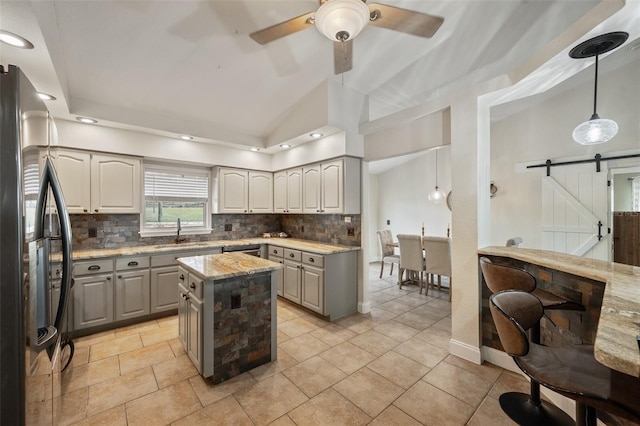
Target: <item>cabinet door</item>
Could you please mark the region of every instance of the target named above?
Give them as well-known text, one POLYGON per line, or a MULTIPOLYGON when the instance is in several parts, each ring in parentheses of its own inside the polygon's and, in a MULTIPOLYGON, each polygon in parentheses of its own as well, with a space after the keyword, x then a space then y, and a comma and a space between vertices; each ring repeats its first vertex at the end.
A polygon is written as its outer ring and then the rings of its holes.
POLYGON ((155 268, 151 269, 151 290, 150 309, 152 313, 175 309, 178 307, 178 294, 177 290, 178 280, 178 266, 170 266, 166 267, 155 268))
POLYGON ((116 302, 115 307, 116 321, 123 320, 149 314, 150 310, 149 305, 149 293, 150 289, 149 274, 149 269, 138 270, 123 272, 116 272, 116 277, 115 296, 116 302))
POLYGON ((286 298, 296 303, 301 304, 301 265, 299 262, 295 262, 284 260, 284 272, 283 295, 286 298))
POLYGON ((276 213, 287 213, 287 172, 285 171, 280 172, 274 173, 273 178, 273 211, 276 213))
POLYGON ((321 314, 324 314, 324 270, 319 268, 303 265, 302 268, 302 298, 301 305, 305 307, 321 314))
POLYGON ((178 286, 178 335, 179 339, 182 344, 186 352, 187 348, 188 324, 188 291, 182 284, 178 283, 177 288, 178 286))
POLYGON ((219 207, 218 211, 221 213, 248 213, 248 171, 232 169, 221 168, 219 172, 219 207))
POLYGON ((140 172, 140 159, 93 154, 91 158, 91 212, 96 213, 140 213, 140 172))
POLYGON ((56 153, 55 167, 63 192, 68 211, 68 213, 88 213, 91 206, 90 185, 91 167, 90 162, 91 156, 87 153, 73 151, 57 150, 56 153))
POLYGON ((321 213, 321 173, 319 164, 312 166, 303 168, 303 213, 321 213))
POLYGON ((114 315, 113 302, 114 296, 112 274, 102 274, 100 275, 86 276, 75 278, 75 282, 73 290, 74 316, 74 330, 105 324, 113 322, 114 315))
POLYGON ((203 337, 202 330, 202 312, 203 302, 195 297, 193 293, 189 293, 187 303, 188 321, 187 330, 187 353, 193 362, 199 372, 203 372, 202 365, 202 341, 203 337))
POLYGON ((287 213, 302 213, 303 211, 302 199, 303 183, 303 176, 302 169, 293 169, 287 171, 287 213))
POLYGON ((249 213, 273 213, 273 175, 269 172, 249 171, 248 177, 249 187, 248 193, 249 199, 249 213))
MULTIPOLYGON (((283 296, 284 284, 284 270, 280 269, 282 270, 277 271, 277 295, 282 296, 283 296)), ((282 264, 284 264, 283 258, 274 256, 270 256, 269 255, 268 260, 282 264)))
POLYGON ((321 205, 321 212, 326 213, 342 213, 344 209, 343 204, 343 192, 344 188, 343 171, 343 163, 341 159, 330 163, 323 163, 321 166, 322 173, 321 174, 321 194, 322 198, 321 205))

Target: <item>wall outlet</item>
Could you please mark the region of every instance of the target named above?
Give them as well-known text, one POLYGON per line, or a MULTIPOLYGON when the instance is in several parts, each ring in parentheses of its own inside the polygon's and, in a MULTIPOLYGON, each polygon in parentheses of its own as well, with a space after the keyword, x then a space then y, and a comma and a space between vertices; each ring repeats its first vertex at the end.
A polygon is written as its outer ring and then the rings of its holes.
POLYGON ((387 219, 386 224, 389 225, 390 225, 390 220, 387 219))
POLYGON ((241 295, 239 294, 234 294, 232 295, 231 296, 231 309, 237 309, 241 307, 241 295))
POLYGON ((232 231, 232 224, 225 224, 224 226, 224 230, 227 231, 232 231))
POLYGON ((354 228, 352 227, 348 227, 347 230, 347 235, 350 236, 354 236, 354 228))
POLYGON ((305 233, 304 232, 305 230, 304 225, 301 225, 301 232, 305 233))
POLYGON ((351 223, 351 217, 349 216, 347 216, 344 218, 345 222, 346 223, 351 223))
POLYGON ((97 228, 91 227, 92 228, 88 228, 88 237, 91 238, 96 238, 97 236, 97 228))

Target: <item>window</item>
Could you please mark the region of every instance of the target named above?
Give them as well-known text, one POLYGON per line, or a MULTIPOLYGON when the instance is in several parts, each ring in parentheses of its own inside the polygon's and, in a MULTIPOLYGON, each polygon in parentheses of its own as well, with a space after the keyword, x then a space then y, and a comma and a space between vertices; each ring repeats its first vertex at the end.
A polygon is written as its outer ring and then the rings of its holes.
POLYGON ((635 211, 640 211, 640 176, 635 176, 637 177, 632 178, 632 210, 635 211))
POLYGON ((209 170, 190 167, 184 169, 174 166, 167 166, 152 164, 144 164, 144 209, 141 215, 142 229, 141 234, 156 235, 166 235, 176 233, 178 220, 180 218, 181 232, 188 234, 210 232, 209 191, 209 170))
POLYGON ((24 198, 24 222, 26 237, 30 240, 34 231, 36 215, 36 208, 40 182, 40 170, 37 156, 26 156, 24 162, 23 172, 24 198))

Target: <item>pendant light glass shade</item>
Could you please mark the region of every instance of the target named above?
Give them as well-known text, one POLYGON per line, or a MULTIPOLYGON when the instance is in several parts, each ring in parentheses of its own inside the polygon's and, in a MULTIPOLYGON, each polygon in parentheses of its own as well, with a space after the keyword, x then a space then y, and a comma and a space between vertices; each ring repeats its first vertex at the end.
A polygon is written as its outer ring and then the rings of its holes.
POLYGON ((315 15, 315 24, 320 33, 324 35, 332 41, 346 41, 352 39, 368 24, 370 17, 369 9, 363 1, 359 0, 328 0, 320 6, 315 15))
POLYGON ((606 142, 613 138, 618 133, 618 126, 615 121, 608 119, 601 119, 596 114, 589 120, 578 125, 574 130, 572 134, 574 140, 583 145, 593 145, 606 142))
POLYGON ((436 168, 435 166, 436 172, 435 176, 436 178, 436 184, 434 190, 429 193, 428 196, 428 201, 431 203, 435 204, 439 204, 443 202, 445 198, 445 195, 443 191, 439 189, 437 182, 438 176, 438 160, 437 149, 436 152, 436 168))
POLYGON ((615 121, 608 119, 602 119, 598 116, 597 111, 598 71, 598 60, 600 55, 610 51, 618 47, 626 41, 629 35, 625 32, 613 32, 594 37, 579 44, 570 50, 569 57, 576 59, 595 57, 595 65, 594 69, 595 73, 594 85, 593 108, 593 113, 590 119, 578 125, 574 130, 572 134, 573 139, 578 143, 582 145, 593 145, 607 142, 617 134, 618 130, 618 126, 615 121))

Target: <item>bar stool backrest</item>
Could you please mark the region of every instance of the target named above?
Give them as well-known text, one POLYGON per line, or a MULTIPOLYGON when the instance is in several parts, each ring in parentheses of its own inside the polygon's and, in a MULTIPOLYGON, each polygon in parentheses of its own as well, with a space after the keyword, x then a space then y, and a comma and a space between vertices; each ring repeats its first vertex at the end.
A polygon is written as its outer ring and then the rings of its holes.
POLYGON ((485 257, 480 257, 480 264, 487 286, 493 294, 505 290, 519 290, 531 293, 536 287, 536 281, 534 276, 523 269, 505 265, 498 264, 485 257))
POLYGON ((543 307, 539 300, 534 296, 527 292, 510 290, 512 291, 501 291, 490 296, 490 310, 501 342, 505 350, 509 355, 517 357, 525 356, 529 351, 529 340, 525 331, 530 328, 539 321, 543 314, 543 307))

